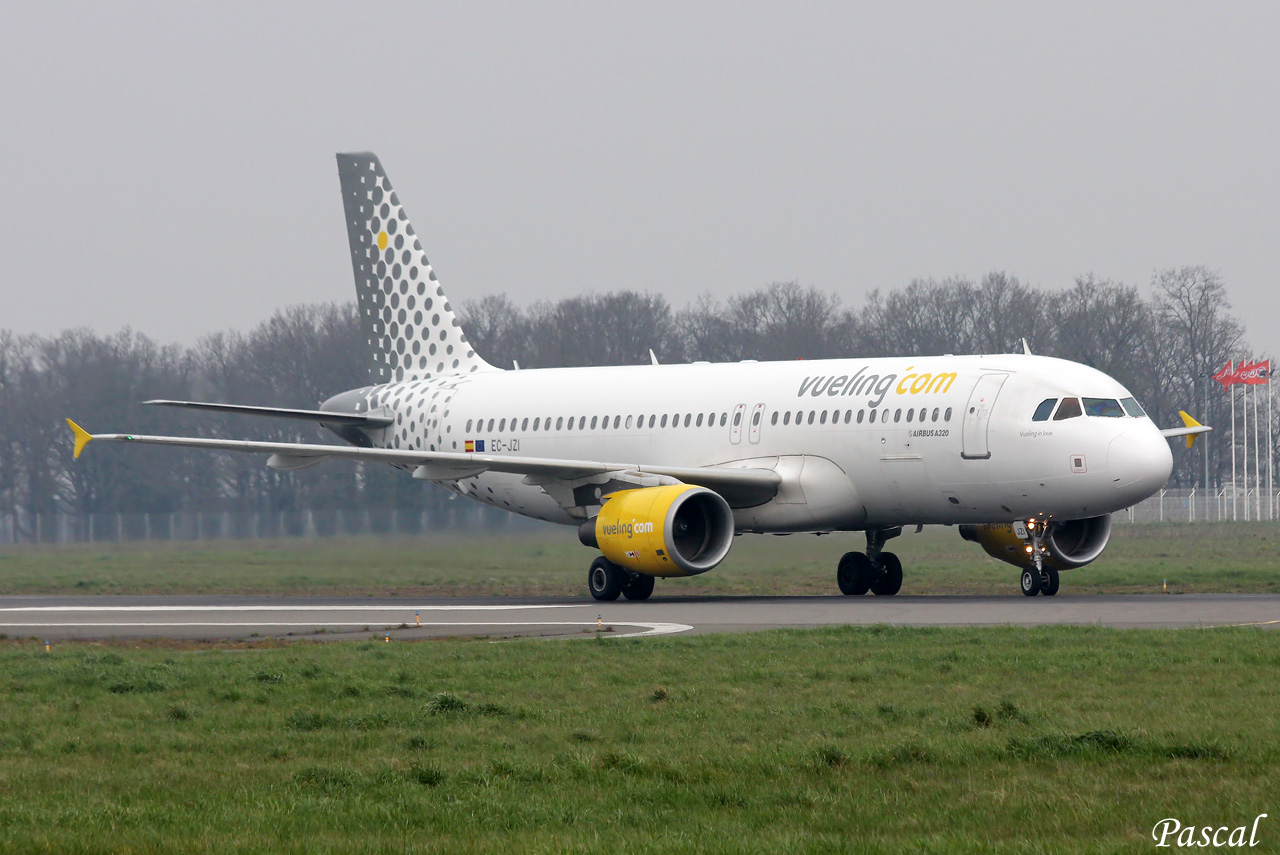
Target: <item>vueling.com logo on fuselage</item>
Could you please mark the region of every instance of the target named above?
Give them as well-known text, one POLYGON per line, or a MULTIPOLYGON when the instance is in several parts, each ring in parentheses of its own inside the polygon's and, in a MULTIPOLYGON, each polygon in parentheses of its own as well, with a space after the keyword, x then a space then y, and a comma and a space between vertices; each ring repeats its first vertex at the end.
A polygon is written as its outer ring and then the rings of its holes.
POLYGON ((957 377, 956 372, 912 374, 914 366, 909 366, 899 383, 897 373, 883 374, 866 374, 868 366, 864 366, 852 375, 805 377, 798 388, 797 397, 803 397, 807 392, 811 397, 876 395, 874 399, 868 401, 868 406, 875 407, 881 404, 890 389, 894 389, 899 395, 938 394, 947 392, 957 377))
POLYGON ((605 524, 602 527, 602 534, 606 536, 617 535, 623 535, 630 537, 636 534, 641 534, 652 533, 654 527, 652 522, 630 521, 632 522, 621 522, 605 524))

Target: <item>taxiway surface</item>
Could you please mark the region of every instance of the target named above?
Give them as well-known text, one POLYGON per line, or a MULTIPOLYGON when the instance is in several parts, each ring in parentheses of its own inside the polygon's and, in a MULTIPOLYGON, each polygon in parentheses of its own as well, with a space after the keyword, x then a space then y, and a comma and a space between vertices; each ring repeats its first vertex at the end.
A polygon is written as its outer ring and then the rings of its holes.
POLYGON ((1130 595, 1025 597, 745 597, 655 598, 647 602, 605 602, 568 598, 339 598, 194 596, 86 597, 47 596, 0 597, 0 632, 11 638, 69 639, 142 638, 204 639, 393 637, 399 639, 458 636, 517 637, 578 637, 604 631, 610 638, 845 625, 889 624, 902 626, 1093 625, 1116 627, 1170 627, 1244 625, 1280 627, 1280 595, 1130 595))

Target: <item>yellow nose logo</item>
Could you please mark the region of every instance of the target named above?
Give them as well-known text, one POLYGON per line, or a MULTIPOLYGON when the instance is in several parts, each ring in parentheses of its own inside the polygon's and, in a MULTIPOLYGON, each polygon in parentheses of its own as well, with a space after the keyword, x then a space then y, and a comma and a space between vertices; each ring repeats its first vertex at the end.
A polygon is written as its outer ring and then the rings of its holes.
POLYGON ((380 250, 385 250, 388 243, 388 236, 385 231, 381 231, 378 236, 377 242, 380 250))

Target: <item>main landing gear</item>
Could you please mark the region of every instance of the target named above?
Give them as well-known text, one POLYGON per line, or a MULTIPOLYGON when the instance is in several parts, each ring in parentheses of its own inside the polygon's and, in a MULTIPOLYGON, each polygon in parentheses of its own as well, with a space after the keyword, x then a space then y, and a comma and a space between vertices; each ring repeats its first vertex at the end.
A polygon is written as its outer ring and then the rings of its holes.
POLYGON ((867 529, 866 533, 867 543, 866 552, 848 552, 840 560, 837 572, 837 582, 842 594, 852 596, 863 595, 870 591, 879 596, 891 596, 897 594, 901 587, 903 574, 901 562, 895 554, 882 551, 884 542, 901 534, 901 525, 890 528, 867 529))
POLYGON ((647 600, 654 590, 655 577, 638 573, 616 565, 602 555, 592 562, 588 577, 588 587, 593 598, 600 601, 616 601, 620 595, 630 600, 647 600))
POLYGON ((1031 597, 1041 594, 1048 596, 1055 596, 1059 589, 1059 572, 1056 568, 1046 567, 1044 561, 1047 551, 1043 542, 1049 526, 1049 521, 1032 517, 1024 522, 1025 532, 1017 532, 1028 541, 1026 549, 1033 566, 1023 570, 1020 584, 1022 593, 1026 596, 1031 597))

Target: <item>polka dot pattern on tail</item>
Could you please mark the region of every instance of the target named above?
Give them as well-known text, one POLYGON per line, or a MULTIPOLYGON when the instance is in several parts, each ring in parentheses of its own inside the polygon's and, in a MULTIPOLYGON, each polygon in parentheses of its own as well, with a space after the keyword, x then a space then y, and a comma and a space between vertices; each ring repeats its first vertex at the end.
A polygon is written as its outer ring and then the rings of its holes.
MULTIPOLYGON (((370 381, 375 384, 405 382, 450 375, 463 375, 496 369, 466 346, 467 340, 428 261, 413 228, 377 157, 371 153, 337 154, 338 165, 361 322, 370 353, 370 381), (402 301, 410 292, 423 296, 422 278, 436 283, 434 296, 423 303, 432 315, 410 323, 402 301), (428 342, 434 355, 437 344, 464 356, 444 362, 410 358, 419 353, 428 342)), ((398 438, 403 442, 411 441, 407 435, 398 438)))

